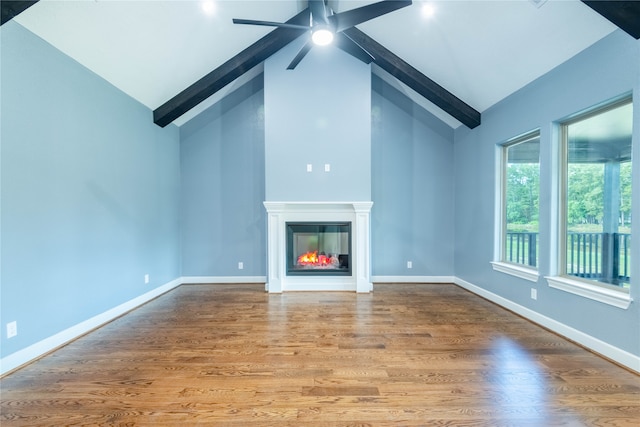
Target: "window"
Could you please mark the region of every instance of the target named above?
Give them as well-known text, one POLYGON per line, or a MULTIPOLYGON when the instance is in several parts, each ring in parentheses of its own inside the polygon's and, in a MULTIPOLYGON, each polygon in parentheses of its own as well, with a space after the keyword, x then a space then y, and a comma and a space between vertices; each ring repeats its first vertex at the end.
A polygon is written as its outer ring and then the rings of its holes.
POLYGON ((540 135, 539 131, 534 131, 508 141, 498 147, 499 167, 500 174, 498 183, 499 199, 497 221, 498 239, 496 243, 498 250, 496 254, 497 263, 493 263, 495 269, 507 273, 512 274, 535 281, 538 277, 537 272, 525 271, 537 269, 539 248, 538 230, 539 210, 539 181, 540 135))
POLYGON ((632 114, 632 100, 628 98, 608 106, 579 116, 561 125, 561 194, 560 237, 561 241, 559 267, 561 276, 578 279, 606 289, 627 292, 630 285, 631 239, 631 183, 632 160, 631 156, 632 114))

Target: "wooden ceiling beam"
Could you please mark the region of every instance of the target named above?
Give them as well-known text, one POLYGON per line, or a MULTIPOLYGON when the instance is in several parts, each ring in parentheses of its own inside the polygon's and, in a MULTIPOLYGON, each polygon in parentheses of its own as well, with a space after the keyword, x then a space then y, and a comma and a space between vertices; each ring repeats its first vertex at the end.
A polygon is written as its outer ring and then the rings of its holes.
MULTIPOLYGON (((164 127, 269 57, 305 32, 301 30, 278 28, 253 44, 153 111, 155 124, 164 127)), ((344 31, 347 35, 375 57, 374 63, 468 127, 475 128, 482 122, 480 113, 368 36, 354 27, 344 31)), ((307 8, 286 23, 304 25, 309 19, 309 13, 307 8)))
POLYGON ((28 8, 34 5, 39 0, 0 0, 0 26, 3 25, 21 13, 28 8))
POLYGON ((582 2, 613 23, 630 35, 636 39, 640 39, 640 1, 624 1, 582 0, 582 2))
POLYGON ((393 53, 358 29, 354 27, 343 31, 366 50, 374 56, 374 63, 425 98, 471 129, 481 125, 481 114, 441 86, 423 74, 393 53))
MULTIPOLYGON (((187 88, 153 111, 154 122, 163 128, 233 81, 259 64, 297 38, 306 31, 286 28, 277 28, 187 88)), ((309 11, 306 9, 286 22, 290 24, 308 25, 309 17, 309 11)))

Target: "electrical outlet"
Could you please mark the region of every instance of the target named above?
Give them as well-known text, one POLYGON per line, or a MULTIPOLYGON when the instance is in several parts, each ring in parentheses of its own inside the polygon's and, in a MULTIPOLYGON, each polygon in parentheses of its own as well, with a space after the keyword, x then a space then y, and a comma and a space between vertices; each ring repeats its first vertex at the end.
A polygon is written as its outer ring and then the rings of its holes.
POLYGON ((412 261, 407 261, 407 268, 410 269, 412 268, 412 261))
POLYGON ((11 338, 16 336, 17 334, 17 321, 13 321, 6 324, 7 336, 7 338, 11 338))
POLYGON ((238 269, 241 270, 244 268, 244 265, 242 261, 240 262, 238 262, 238 269))
POLYGON ((144 277, 144 283, 147 284, 149 283, 150 279, 150 278, 149 274, 145 274, 144 277))
POLYGON ((325 172, 329 172, 331 171, 331 167, 330 164, 325 164, 324 166, 324 170, 325 172))
POLYGON ((307 172, 312 172, 313 169, 312 164, 307 164, 306 167, 307 172))
POLYGON ((537 300, 537 289, 535 288, 531 288, 531 297, 532 299, 537 300))

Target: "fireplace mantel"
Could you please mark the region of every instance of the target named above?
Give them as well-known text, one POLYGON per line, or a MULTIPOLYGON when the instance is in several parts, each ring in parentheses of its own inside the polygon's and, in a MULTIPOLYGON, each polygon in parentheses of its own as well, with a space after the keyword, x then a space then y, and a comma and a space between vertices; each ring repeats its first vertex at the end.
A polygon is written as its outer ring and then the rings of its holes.
POLYGON ((369 293, 372 289, 370 270, 370 212, 373 202, 369 201, 343 202, 292 202, 264 201, 268 216, 267 245, 267 262, 268 270, 266 290, 271 293, 280 293, 284 291, 355 291, 361 293, 369 293), (295 221, 305 222, 322 221, 348 221, 352 223, 352 276, 314 276, 304 277, 286 275, 286 223, 295 221))

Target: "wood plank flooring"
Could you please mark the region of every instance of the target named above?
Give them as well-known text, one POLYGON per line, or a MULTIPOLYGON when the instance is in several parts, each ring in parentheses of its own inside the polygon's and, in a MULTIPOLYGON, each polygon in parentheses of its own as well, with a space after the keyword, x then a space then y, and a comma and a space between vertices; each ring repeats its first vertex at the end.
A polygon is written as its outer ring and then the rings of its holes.
POLYGON ((413 426, 640 426, 640 377, 452 284, 432 285, 376 285, 374 294, 337 293, 304 293, 266 294, 259 285, 184 285, 0 380, 2 427, 54 425, 175 426, 413 426))

